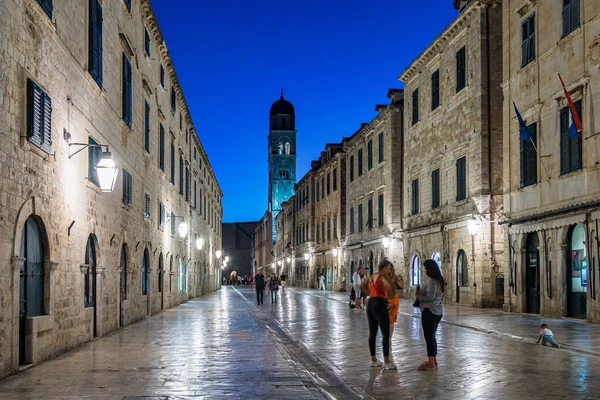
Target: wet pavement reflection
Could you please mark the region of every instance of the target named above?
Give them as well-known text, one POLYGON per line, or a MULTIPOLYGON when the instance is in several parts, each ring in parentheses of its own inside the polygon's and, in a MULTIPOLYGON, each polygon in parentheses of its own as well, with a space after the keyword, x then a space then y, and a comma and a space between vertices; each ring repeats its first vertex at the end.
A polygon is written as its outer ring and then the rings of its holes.
MULTIPOLYGON (((288 288, 277 304, 270 304, 270 297, 265 292, 265 304, 257 306, 253 287, 228 287, 141 321, 0 382, 0 399, 222 399, 357 399, 361 398, 392 399, 450 399, 593 398, 600 393, 600 357, 569 350, 547 348, 499 334, 480 332, 453 324, 461 319, 456 310, 448 308, 448 323, 441 324, 438 332, 439 372, 418 372, 417 367, 426 355, 420 324, 409 304, 403 304, 395 329, 392 348, 398 371, 386 371, 370 367, 367 318, 364 312, 347 308, 347 295, 288 288)), ((504 317, 474 311, 465 313, 465 318, 491 328, 504 317)), ((519 332, 531 329, 525 324, 514 328, 519 332)), ((534 328, 530 335, 534 341, 538 330, 534 328)))

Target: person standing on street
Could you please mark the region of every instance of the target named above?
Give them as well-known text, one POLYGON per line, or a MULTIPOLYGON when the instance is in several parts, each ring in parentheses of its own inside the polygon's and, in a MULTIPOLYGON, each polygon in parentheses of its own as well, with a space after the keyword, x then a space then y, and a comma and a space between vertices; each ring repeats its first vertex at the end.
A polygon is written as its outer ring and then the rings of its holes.
POLYGON ((417 292, 416 297, 419 301, 419 305, 422 312, 421 318, 424 336, 426 343, 428 359, 421 364, 418 369, 420 371, 430 371, 437 370, 438 366, 436 358, 437 354, 437 342, 435 336, 439 323, 443 315, 442 302, 446 283, 442 275, 438 265, 433 259, 428 259, 424 263, 427 278, 423 284, 417 288, 417 292))
POLYGON ((259 269, 254 279, 257 298, 257 304, 259 305, 263 304, 263 300, 265 284, 265 278, 262 272, 262 269, 259 269))
POLYGON ((362 296, 361 295, 360 287, 362 279, 361 275, 363 268, 359 267, 354 273, 352 278, 354 291, 355 291, 355 309, 358 309, 363 307, 360 304, 362 296))
POLYGON ((286 282, 287 277, 285 273, 281 273, 283 274, 280 277, 281 284, 282 290, 282 297, 285 292, 286 282))
POLYGON ((271 297, 271 301, 272 305, 273 303, 277 304, 277 295, 279 287, 279 280, 276 275, 275 273, 272 273, 269 281, 269 285, 271 297))
POLYGON ((325 283, 325 276, 322 274, 320 274, 319 279, 319 290, 321 290, 325 291, 326 290, 325 283))
POLYGON ((389 355, 390 335, 390 323, 388 311, 388 292, 391 287, 391 285, 387 278, 389 275, 392 263, 385 259, 378 264, 378 272, 370 276, 369 279, 361 284, 361 291, 368 292, 370 296, 367 308, 367 314, 369 326, 369 336, 368 343, 372 362, 371 367, 381 367, 382 363, 376 358, 376 339, 379 328, 382 334, 382 344, 384 360, 383 368, 387 370, 394 370, 398 368, 391 362, 389 355))

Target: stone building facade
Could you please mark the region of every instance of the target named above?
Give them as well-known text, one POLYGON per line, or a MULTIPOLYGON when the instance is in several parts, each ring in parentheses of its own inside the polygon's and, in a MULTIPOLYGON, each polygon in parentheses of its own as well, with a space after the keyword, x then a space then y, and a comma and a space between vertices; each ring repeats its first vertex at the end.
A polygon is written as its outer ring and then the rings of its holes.
POLYGON ((502 303, 502 294, 496 291, 496 280, 501 287, 504 272, 503 235, 497 221, 502 209, 502 138, 501 123, 503 114, 501 85, 502 77, 502 10, 500 1, 484 0, 469 2, 455 1, 455 7, 462 11, 443 31, 400 75, 405 87, 404 154, 404 198, 403 209, 405 273, 412 288, 421 282, 423 260, 431 258, 437 261, 448 283, 446 302, 481 307, 495 307, 502 303))
POLYGON ((600 222, 600 102, 600 3, 593 1, 529 1, 503 0, 503 76, 504 112, 503 125, 504 139, 503 160, 505 242, 504 250, 507 255, 507 281, 504 296, 504 308, 509 311, 524 312, 556 317, 586 318, 591 321, 600 321, 600 307, 597 300, 598 274, 600 254, 599 228, 600 222), (583 131, 569 135, 570 118, 567 100, 556 72, 560 73, 581 120, 583 131), (514 104, 518 108, 531 138, 521 139, 514 104))
POLYGON ((214 252, 221 248, 221 190, 197 135, 166 46, 149 0, 101 2, 97 0, 77 2, 61 2, 26 0, 8 0, 0 3, 0 196, 0 294, 0 378, 16 372, 20 365, 37 363, 152 314, 218 288, 221 280, 214 252), (108 149, 119 171, 113 192, 102 192, 99 186, 105 176, 100 163, 108 149), (187 225, 186 235, 178 235, 182 222, 187 225))
POLYGON ((222 241, 223 255, 229 257, 227 265, 223 270, 223 276, 228 276, 235 271, 240 276, 250 276, 252 273, 252 255, 254 228, 258 222, 237 222, 233 223, 222 223, 222 241))
POLYGON ((355 270, 362 265, 370 275, 374 272, 381 257, 386 257, 395 264, 398 273, 402 274, 403 263, 402 252, 402 199, 403 115, 403 91, 399 89, 391 89, 388 93, 390 104, 376 106, 377 115, 368 123, 364 123, 359 130, 350 137, 343 140, 343 148, 346 155, 346 233, 343 260, 346 276, 346 290, 350 290, 352 284, 351 279, 355 270))
POLYGON ((314 187, 315 191, 314 210, 314 239, 313 252, 310 253, 317 276, 322 273, 325 277, 326 287, 330 290, 344 290, 346 277, 341 248, 343 244, 345 233, 346 194, 345 189, 345 154, 341 143, 337 144, 327 143, 320 156, 318 169, 314 169, 314 187))
POLYGON ((267 273, 267 268, 271 267, 274 260, 274 244, 272 240, 272 234, 273 230, 272 225, 272 217, 271 213, 267 211, 255 226, 254 233, 254 249, 253 270, 253 274, 257 273, 258 269, 263 269, 263 273, 267 273))
POLYGON ((277 230, 277 237, 275 247, 275 256, 273 270, 279 276, 285 273, 286 276, 291 276, 292 262, 294 233, 295 224, 294 220, 295 216, 294 208, 295 204, 295 196, 293 196, 287 201, 282 203, 280 213, 276 216, 277 230))
POLYGON ((312 161, 311 168, 294 187, 295 194, 294 201, 294 214, 295 228, 293 232, 294 242, 292 261, 291 284, 301 287, 315 287, 316 283, 316 274, 314 270, 314 263, 310 255, 314 252, 315 202, 315 197, 314 193, 315 187, 314 171, 321 164, 317 161, 312 161))

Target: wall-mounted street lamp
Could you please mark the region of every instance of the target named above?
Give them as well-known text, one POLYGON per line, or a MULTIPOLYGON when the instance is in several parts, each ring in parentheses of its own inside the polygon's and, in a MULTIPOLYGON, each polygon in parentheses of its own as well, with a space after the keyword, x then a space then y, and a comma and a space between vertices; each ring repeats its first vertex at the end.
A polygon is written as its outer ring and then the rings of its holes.
POLYGON ((217 250, 215 253, 215 255, 217 258, 221 258, 222 252, 221 250, 217 250))
POLYGON ((338 253, 338 248, 334 248, 332 252, 334 257, 337 257, 338 253))
POLYGON ((291 257, 288 256, 286 260, 287 263, 290 263, 291 261, 291 257))
POLYGON ((389 236, 388 238, 387 236, 382 238, 382 244, 385 249, 387 249, 389 247, 390 243, 391 242, 389 236))
POLYGON ((308 261, 310 257, 311 256, 307 253, 305 253, 304 256, 305 260, 307 260, 308 261))
POLYGON ((166 223, 174 219, 175 220, 180 219, 184 220, 178 225, 178 232, 181 238, 185 238, 187 235, 189 228, 188 224, 185 221, 183 216, 179 216, 173 215, 174 216, 170 216, 165 220, 165 224, 166 223))
POLYGON ((228 263, 229 259, 229 256, 225 256, 224 261, 226 263, 228 263))
POLYGON ((68 158, 71 158, 88 147, 97 147, 103 149, 100 161, 98 163, 95 167, 98 177, 100 188, 102 192, 112 192, 114 189, 118 174, 119 169, 117 168, 107 145, 80 143, 69 143, 69 150, 72 146, 80 146, 82 147, 70 155, 70 149, 68 158))
POLYGON ((202 238, 197 238, 196 241, 196 246, 198 250, 201 250, 203 247, 204 243, 204 239, 202 238))
POLYGON ((474 218, 476 217, 471 217, 469 220, 467 225, 468 231, 472 239, 472 253, 471 251, 472 256, 471 260, 474 264, 475 260, 475 255, 474 238, 477 234, 479 230, 479 222, 474 218))

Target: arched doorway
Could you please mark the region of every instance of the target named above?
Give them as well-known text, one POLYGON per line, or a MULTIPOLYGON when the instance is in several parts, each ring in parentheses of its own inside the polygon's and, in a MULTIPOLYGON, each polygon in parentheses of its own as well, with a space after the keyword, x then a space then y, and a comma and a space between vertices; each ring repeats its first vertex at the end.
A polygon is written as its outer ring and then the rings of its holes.
POLYGON ((588 275, 587 262, 587 257, 585 245, 586 237, 583 223, 572 226, 569 230, 567 240, 567 317, 586 319, 587 313, 587 279, 588 275))
POLYGON ((35 217, 30 216, 26 221, 21 234, 21 246, 20 253, 21 257, 25 259, 21 269, 20 274, 19 343, 19 364, 27 364, 31 362, 27 355, 26 324, 27 318, 42 315, 44 314, 44 243, 41 231, 35 217))
POLYGON ((172 292, 172 281, 173 263, 173 255, 171 255, 169 263, 169 292, 172 292))
POLYGON ((120 326, 124 326, 124 318, 123 303, 127 298, 127 253, 126 246, 124 243, 122 246, 120 260, 120 266, 121 270, 120 277, 120 311, 119 322, 120 326))
POLYGON ((149 253, 147 248, 145 248, 143 253, 142 262, 141 269, 142 267, 142 296, 146 296, 147 316, 151 314, 150 296, 148 292, 148 282, 149 260, 149 253))
POLYGON ((159 254, 158 271, 158 291, 160 294, 160 307, 161 311, 164 310, 164 293, 163 289, 164 271, 163 258, 163 254, 161 253, 159 254))
POLYGON ((86 269, 84 279, 84 307, 93 307, 93 337, 97 337, 97 312, 96 295, 97 289, 96 285, 97 253, 95 245, 95 239, 92 234, 88 238, 86 246, 85 261, 86 269))
POLYGON ((458 251, 456 265, 456 303, 460 303, 460 287, 466 287, 468 284, 467 259, 466 252, 462 249, 458 251))
POLYGON ((412 258, 411 265, 411 285, 414 286, 420 285, 420 279, 421 275, 420 266, 420 260, 418 255, 414 255, 412 258))
POLYGON ((525 267, 526 271, 526 313, 540 314, 540 279, 539 246, 539 237, 536 231, 528 234, 526 241, 526 263, 525 267))
POLYGON ((371 276, 374 272, 374 264, 373 253, 374 252, 370 251, 369 258, 368 263, 369 261, 369 269, 371 276))

